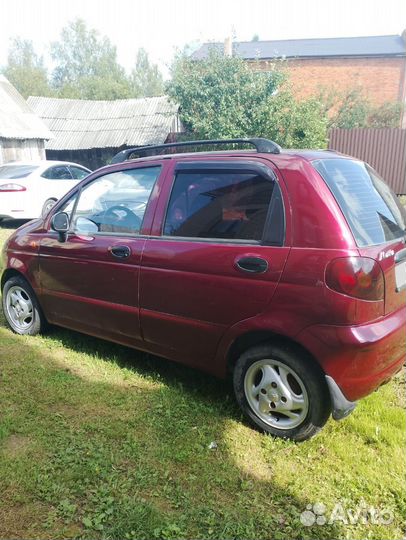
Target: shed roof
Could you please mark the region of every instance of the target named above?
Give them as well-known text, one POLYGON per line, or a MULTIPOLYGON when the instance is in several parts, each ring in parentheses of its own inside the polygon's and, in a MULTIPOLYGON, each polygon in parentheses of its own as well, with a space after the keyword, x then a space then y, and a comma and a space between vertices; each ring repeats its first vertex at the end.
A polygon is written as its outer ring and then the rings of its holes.
POLYGON ((44 121, 55 135, 54 139, 47 144, 46 148, 52 150, 76 150, 94 148, 117 148, 124 145, 134 146, 163 143, 170 132, 177 130, 178 112, 178 106, 170 102, 166 96, 135 99, 129 99, 109 101, 100 101, 48 98, 42 97, 29 97, 28 102, 31 107, 44 121))
MULTIPOLYGON (((233 42, 233 54, 248 60, 252 59, 295 58, 351 57, 390 56, 406 56, 406 44, 401 35, 387 35, 385 36, 347 37, 335 38, 305 39, 263 41, 233 42)), ((191 57, 197 60, 205 58, 211 49, 223 51, 223 43, 204 43, 191 57)))
POLYGON ((42 120, 35 114, 21 95, 11 83, 2 75, 0 75, 0 138, 9 139, 50 139, 52 134, 42 120))

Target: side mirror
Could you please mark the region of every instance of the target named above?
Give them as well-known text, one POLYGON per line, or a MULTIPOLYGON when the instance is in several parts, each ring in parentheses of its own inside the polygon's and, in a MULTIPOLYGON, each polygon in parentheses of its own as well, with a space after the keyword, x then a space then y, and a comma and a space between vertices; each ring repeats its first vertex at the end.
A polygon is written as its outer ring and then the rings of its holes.
POLYGON ((59 233, 59 241, 65 242, 67 238, 67 233, 69 230, 69 217, 67 213, 63 212, 59 212, 52 217, 51 224, 51 228, 55 231, 59 233))

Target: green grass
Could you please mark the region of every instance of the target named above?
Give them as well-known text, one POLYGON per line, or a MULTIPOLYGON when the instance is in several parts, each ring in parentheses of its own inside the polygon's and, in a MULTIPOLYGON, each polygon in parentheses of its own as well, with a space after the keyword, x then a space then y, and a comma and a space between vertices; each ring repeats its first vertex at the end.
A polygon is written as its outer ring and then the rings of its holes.
MULTIPOLYGON (((361 402, 351 417, 339 423, 330 421, 319 436, 303 444, 276 440, 252 430, 241 417, 228 384, 183 367, 126 348, 62 329, 53 329, 44 337, 19 337, 8 330, 0 318, 0 538, 170 539, 174 538, 219 539, 326 539, 397 539, 403 537, 406 509, 404 488, 405 472, 404 448, 405 438, 404 379, 401 375, 361 402), (362 501, 376 508, 385 508, 394 514, 390 525, 366 523, 346 524, 343 519, 330 524, 307 527, 301 524, 300 515, 310 503, 325 503, 328 516, 338 502, 347 510, 355 510, 362 501), (208 449, 212 440, 217 442, 217 449, 208 449)), ((0 229, 0 237, 3 241, 11 231, 0 229)))

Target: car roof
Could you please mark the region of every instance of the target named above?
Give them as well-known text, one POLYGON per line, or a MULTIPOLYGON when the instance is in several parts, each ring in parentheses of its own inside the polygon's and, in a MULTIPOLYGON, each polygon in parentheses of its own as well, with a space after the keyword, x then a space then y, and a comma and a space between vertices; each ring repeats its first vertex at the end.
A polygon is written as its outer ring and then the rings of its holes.
MULTIPOLYGON (((222 157, 226 158, 233 157, 260 157, 268 159, 277 163, 280 158, 286 159, 294 161, 299 158, 308 161, 323 159, 340 158, 347 159, 351 157, 331 150, 317 149, 281 149, 281 153, 268 153, 258 152, 249 149, 247 150, 230 150, 198 152, 190 152, 167 154, 160 154, 135 158, 105 166, 108 168, 113 167, 117 170, 116 166, 128 163, 135 163, 173 159, 179 160, 188 159, 198 160, 200 158, 204 160, 211 157, 222 157)), ((135 147, 134 152, 137 152, 135 147)))

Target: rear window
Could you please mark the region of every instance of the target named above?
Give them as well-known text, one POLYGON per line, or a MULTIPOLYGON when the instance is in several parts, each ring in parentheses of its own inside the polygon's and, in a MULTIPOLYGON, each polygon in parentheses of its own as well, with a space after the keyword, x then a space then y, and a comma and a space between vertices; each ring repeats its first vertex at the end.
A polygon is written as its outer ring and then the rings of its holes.
POLYGON ((389 187, 378 175, 373 169, 364 163, 359 161, 338 158, 336 159, 314 160, 312 164, 324 179, 338 203, 352 231, 358 246, 362 247, 384 243, 403 237, 405 233, 406 221, 406 213, 396 196, 389 187))
POLYGON ((24 165, 5 165, 0 167, 0 179, 17 179, 26 177, 39 167, 38 166, 24 165))

